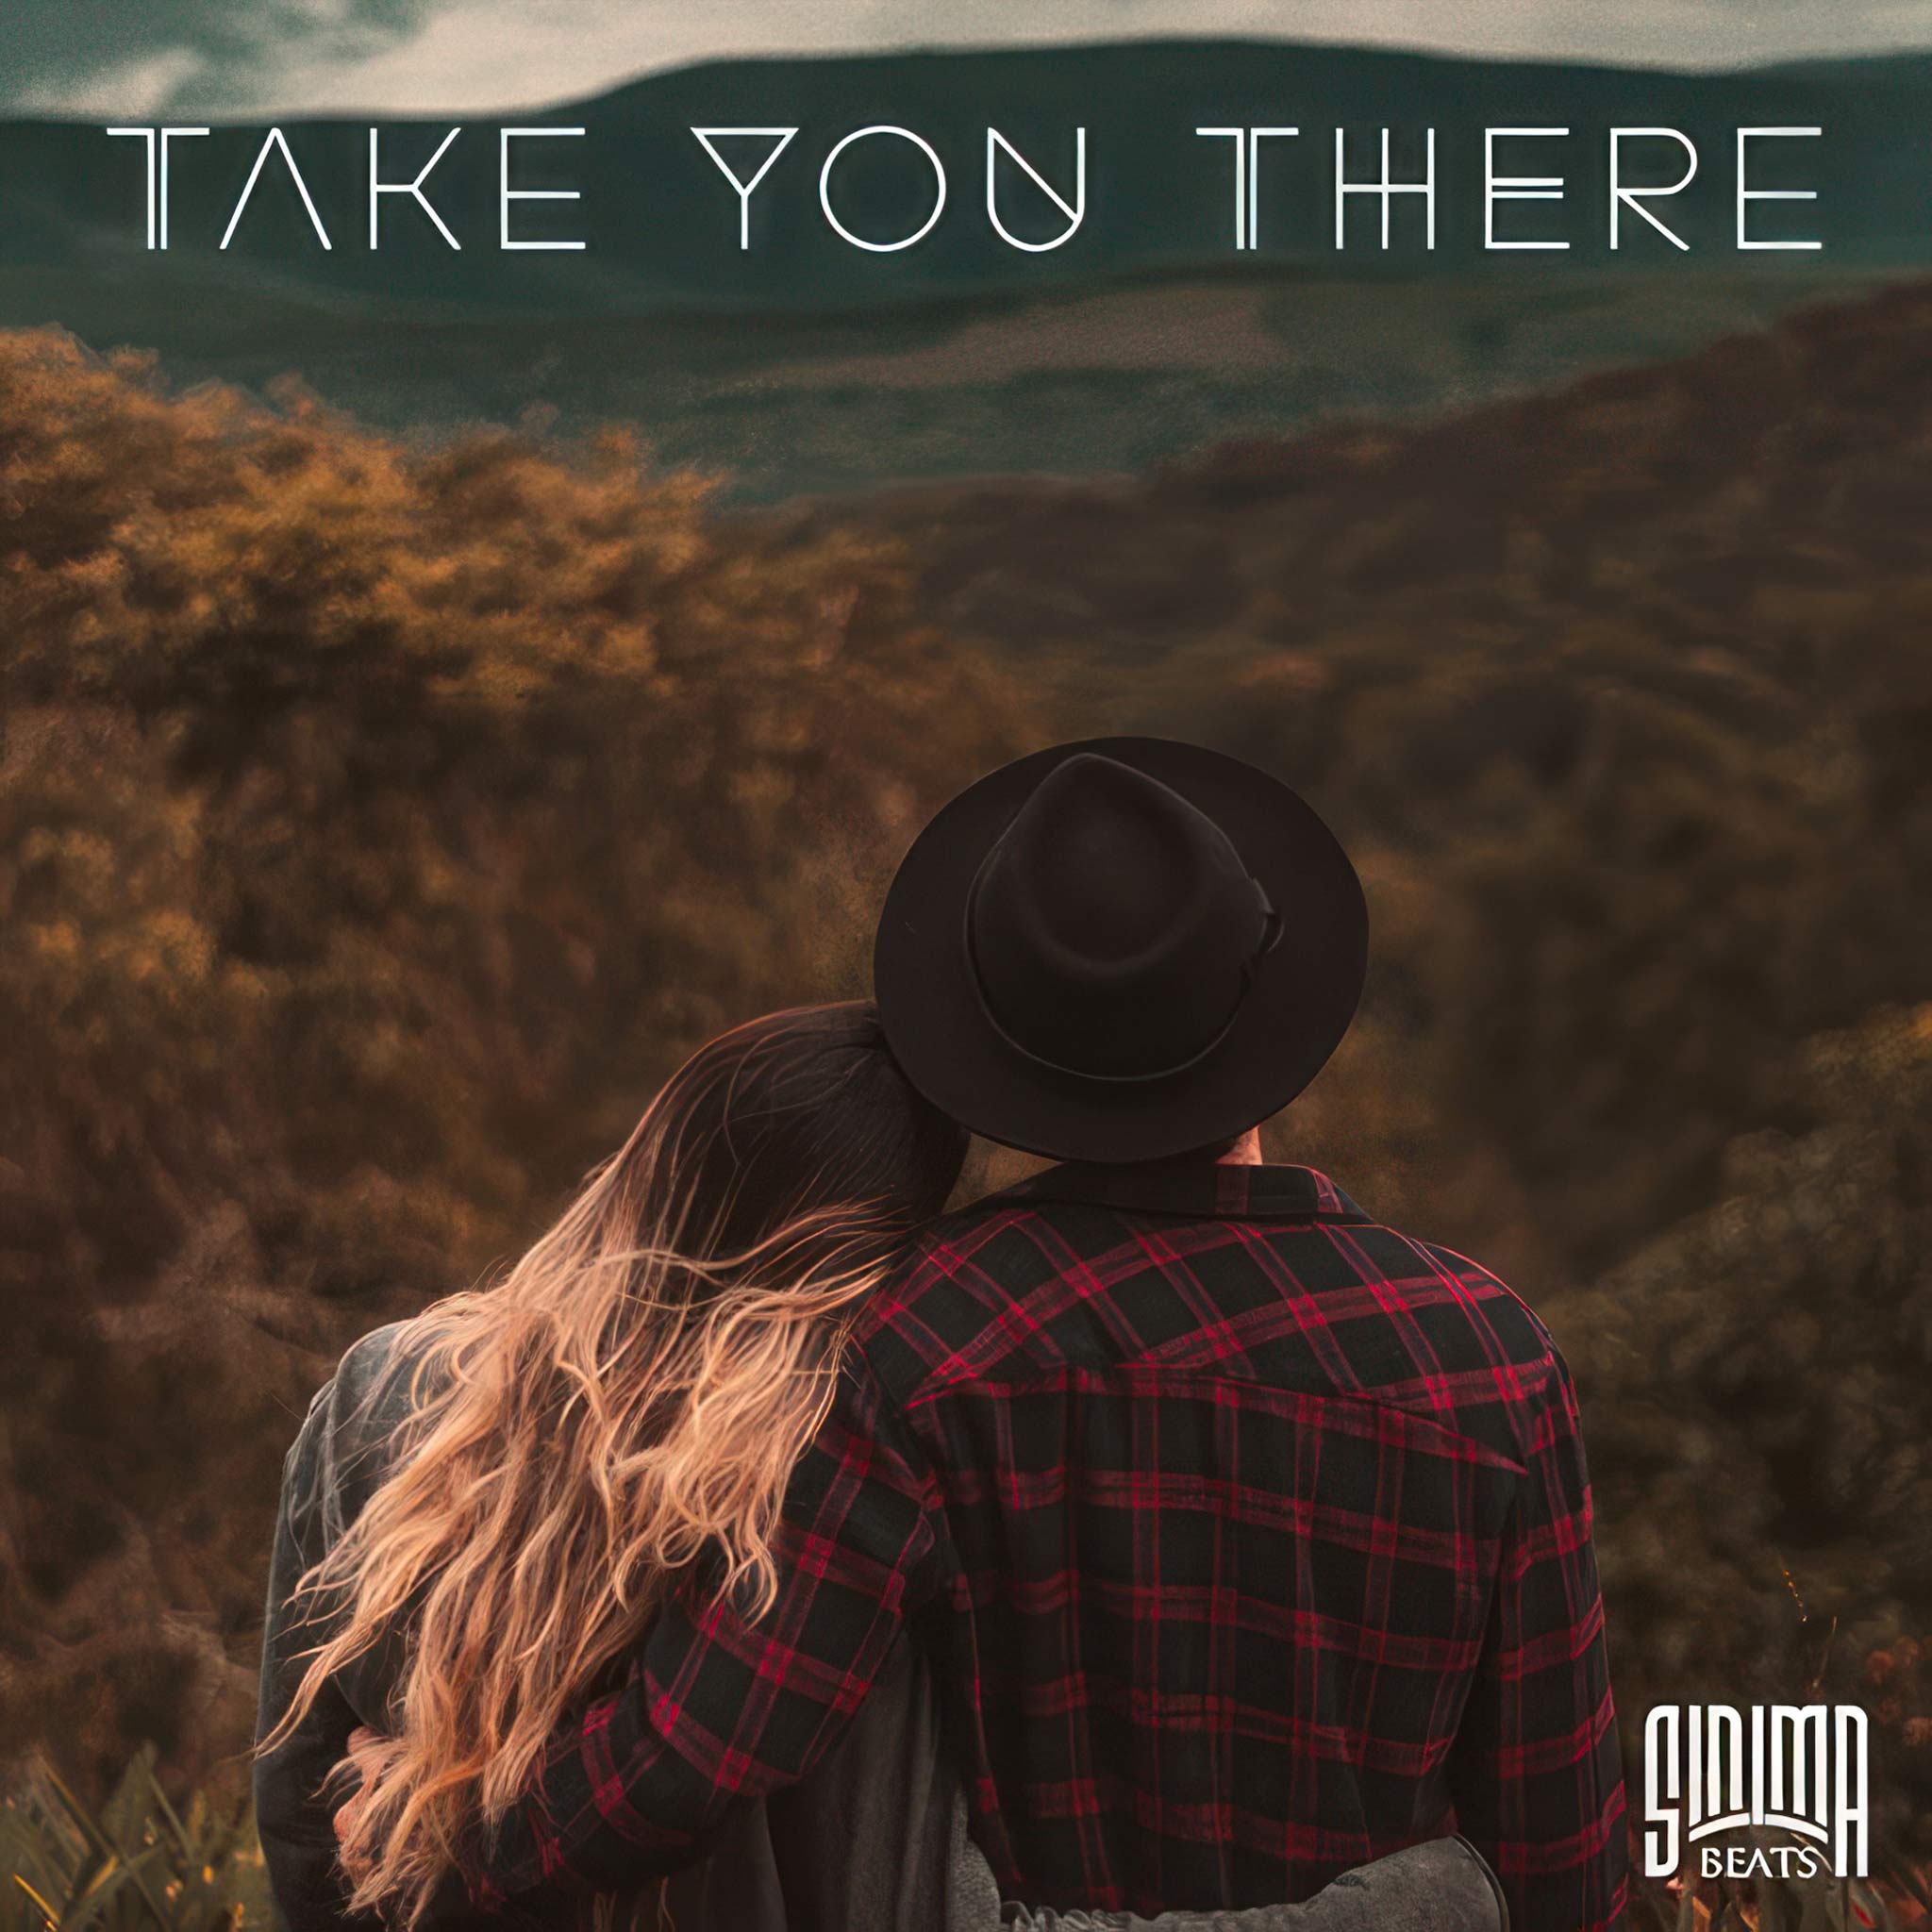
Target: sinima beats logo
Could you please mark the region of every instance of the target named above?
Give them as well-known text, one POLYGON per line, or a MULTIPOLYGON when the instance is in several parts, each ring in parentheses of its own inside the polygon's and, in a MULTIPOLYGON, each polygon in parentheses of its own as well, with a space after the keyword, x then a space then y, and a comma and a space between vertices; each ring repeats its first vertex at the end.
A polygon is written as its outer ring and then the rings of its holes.
POLYGON ((1868 1731, 1866 1712, 1856 1706, 1752 1706, 1743 1713, 1729 1706, 1654 1707, 1645 1721, 1645 1875, 1667 1878, 1679 1873, 1686 1851, 1696 1847, 1699 1874, 1705 1877, 1814 1876, 1827 1870, 1838 1878, 1865 1877, 1868 1859, 1868 1731), (1755 1827, 1790 1833, 1795 1843, 1704 1844, 1723 1832, 1755 1827))

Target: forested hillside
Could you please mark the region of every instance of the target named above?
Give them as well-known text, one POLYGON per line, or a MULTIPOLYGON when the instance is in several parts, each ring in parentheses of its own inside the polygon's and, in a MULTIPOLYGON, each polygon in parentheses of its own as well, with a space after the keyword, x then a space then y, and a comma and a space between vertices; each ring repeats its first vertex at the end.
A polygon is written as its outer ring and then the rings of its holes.
POLYGON ((149 1736, 177 1771, 202 1772, 245 1739, 266 1529, 281 1456, 310 1391, 355 1332, 471 1279, 535 1232, 573 1178, 624 1138, 655 1084, 688 1048, 736 1017, 861 985, 865 920, 890 858, 946 791, 1021 744, 1026 711, 1003 676, 949 649, 909 610, 905 564, 858 534, 778 546, 716 524, 689 482, 639 479, 635 450, 617 438, 565 463, 500 440, 422 459, 295 403, 267 417, 216 391, 166 401, 136 368, 100 366, 58 336, 0 338, 0 1257, 10 1335, 0 1367, 0 1739, 11 1750, 43 1740, 76 1772, 100 1778, 149 1736))
POLYGON ((0 341, 0 1262, 11 1320, 0 1452, 0 1734, 98 1780, 146 1736, 176 1774, 204 1773, 242 1741, 261 1560, 279 1456, 330 1353, 356 1331, 477 1274, 526 1238, 691 1041, 758 1007, 855 989, 880 883, 921 816, 974 772, 1050 737, 1131 727, 1202 739, 1265 762, 1310 793, 1359 857, 1375 928, 1365 1013, 1334 1066, 1272 1132, 1277 1151, 1331 1168, 1371 1208, 1489 1260, 1550 1320, 1585 1390, 1622 1703, 1858 1685, 1889 1745, 1878 1794, 1924 1808, 1931 1756, 1915 1660, 1932 1599, 1932 291, 1910 288, 1667 363, 1424 427, 1342 426, 1113 485, 1008 481, 731 518, 614 436, 568 451, 496 437, 425 454, 333 419, 292 393, 272 413, 31 334, 0 341))

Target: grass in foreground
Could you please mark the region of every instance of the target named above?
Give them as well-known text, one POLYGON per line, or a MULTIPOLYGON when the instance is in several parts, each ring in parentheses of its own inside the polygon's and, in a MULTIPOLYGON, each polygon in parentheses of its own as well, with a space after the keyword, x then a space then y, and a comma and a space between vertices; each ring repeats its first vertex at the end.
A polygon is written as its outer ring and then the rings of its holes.
MULTIPOLYGON (((218 1806, 197 1792, 177 1811, 156 1780, 154 1748, 139 1753, 106 1805, 92 1812, 53 1772, 43 1768, 0 1806, 0 1932, 237 1932, 272 1924, 266 1874, 248 1806, 218 1806)), ((1888 1864, 1889 1878, 1873 1886, 1821 1878, 1724 1886, 1633 1879, 1629 1932, 1914 1932, 1932 1924, 1922 1874, 1888 1864)))
POLYGON ((91 1811, 50 1769, 42 1768, 0 1806, 0 1932, 32 1932, 86 1927, 92 1932, 136 1932, 158 1926, 165 1932, 236 1932, 271 1924, 266 1873, 248 1806, 220 1807, 197 1793, 177 1812, 155 1777, 155 1749, 150 1745, 138 1754, 105 1806, 91 1811))

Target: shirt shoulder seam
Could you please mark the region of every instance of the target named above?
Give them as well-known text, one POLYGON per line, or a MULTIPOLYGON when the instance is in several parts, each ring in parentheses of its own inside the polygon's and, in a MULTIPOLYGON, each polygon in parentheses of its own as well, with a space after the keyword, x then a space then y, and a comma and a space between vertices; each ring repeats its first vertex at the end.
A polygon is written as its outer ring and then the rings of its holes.
POLYGON ((1076 1374, 1105 1374, 1110 1370, 1143 1367, 1177 1381, 1253 1389, 1324 1403, 1350 1403, 1403 1417, 1475 1451, 1480 1459, 1518 1477, 1526 1474, 1527 1464, 1507 1456, 1483 1441, 1425 1412, 1388 1399, 1371 1390, 1296 1390, 1202 1367, 1173 1367, 1155 1362, 1131 1361, 1092 1366, 1070 1363, 1014 1379, 963 1376, 944 1381, 926 1376, 900 1410, 909 1424, 913 1412, 945 1395, 973 1391, 1007 1397, 1050 1387, 1076 1374))

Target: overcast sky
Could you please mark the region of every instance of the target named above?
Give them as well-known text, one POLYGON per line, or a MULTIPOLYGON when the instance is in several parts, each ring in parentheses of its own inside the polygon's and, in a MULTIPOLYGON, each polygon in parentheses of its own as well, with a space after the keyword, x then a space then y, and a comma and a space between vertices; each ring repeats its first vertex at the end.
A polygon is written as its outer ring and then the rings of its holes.
POLYGON ((732 55, 1191 34, 1248 34, 1424 46, 1467 52, 1699 66, 1932 45, 1932 0, 4 0, 0 28, 0 108, 106 118, 176 113, 251 115, 323 108, 476 112, 589 94, 648 69, 732 55))

